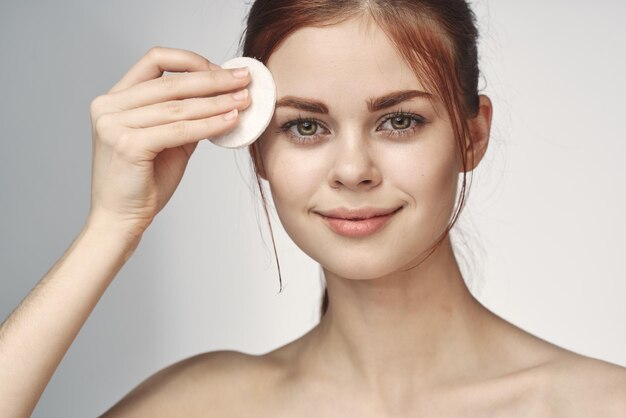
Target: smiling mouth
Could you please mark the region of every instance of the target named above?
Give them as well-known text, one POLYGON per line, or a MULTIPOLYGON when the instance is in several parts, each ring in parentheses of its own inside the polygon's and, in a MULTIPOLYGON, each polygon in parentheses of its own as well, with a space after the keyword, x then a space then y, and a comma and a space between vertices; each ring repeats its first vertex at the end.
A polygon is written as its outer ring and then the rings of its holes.
POLYGON ((330 218, 337 219, 348 221, 359 221, 376 218, 385 217, 392 215, 399 211, 401 207, 394 211, 387 214, 368 217, 363 217, 343 218, 338 218, 332 217, 330 218))
POLYGON ((402 209, 402 206, 394 211, 386 214, 365 218, 339 218, 331 217, 320 214, 326 225, 334 232, 340 235, 353 238, 361 238, 372 235, 381 230, 393 219, 394 215, 402 209))

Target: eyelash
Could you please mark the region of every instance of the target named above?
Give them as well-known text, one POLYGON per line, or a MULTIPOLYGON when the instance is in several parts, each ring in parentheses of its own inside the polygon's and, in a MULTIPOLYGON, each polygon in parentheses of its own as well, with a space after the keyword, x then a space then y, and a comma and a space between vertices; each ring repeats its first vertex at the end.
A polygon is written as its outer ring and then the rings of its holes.
MULTIPOLYGON (((417 123, 414 126, 400 130, 392 130, 386 135, 391 138, 395 139, 412 135, 418 128, 426 124, 425 120, 422 116, 409 112, 399 110, 385 116, 381 124, 387 123, 388 121, 398 117, 409 118, 417 123)), ((310 123, 319 126, 323 126, 322 122, 318 120, 310 118, 303 118, 300 114, 298 118, 284 124, 279 128, 278 133, 287 134, 294 142, 303 144, 304 143, 310 144, 318 142, 318 138, 323 134, 319 134, 303 136, 294 135, 291 130, 291 127, 296 126, 301 123, 310 123)))

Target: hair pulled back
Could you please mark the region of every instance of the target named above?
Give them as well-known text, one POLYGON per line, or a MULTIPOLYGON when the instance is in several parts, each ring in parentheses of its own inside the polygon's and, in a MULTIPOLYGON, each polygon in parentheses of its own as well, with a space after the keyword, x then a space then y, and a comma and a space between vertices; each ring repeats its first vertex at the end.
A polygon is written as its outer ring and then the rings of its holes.
MULTIPOLYGON (((429 256, 444 239, 457 220, 466 198, 466 175, 468 163, 465 158, 467 147, 471 147, 467 119, 475 116, 478 110, 478 80, 479 76, 477 46, 478 34, 475 15, 466 0, 256 0, 250 9, 240 43, 243 47, 242 55, 255 58, 266 64, 274 50, 291 34, 300 28, 331 26, 352 18, 362 17, 374 22, 384 31, 426 90, 430 92, 441 102, 448 113, 464 168, 459 204, 451 221, 444 232, 430 249, 429 256)), ((267 220, 271 231, 265 196, 259 175, 257 160, 260 156, 256 142, 248 147, 267 220)), ((328 293, 325 289, 321 307, 321 317, 325 314, 329 305, 328 293)), ((272 233, 281 289, 282 283, 276 250, 272 233)))

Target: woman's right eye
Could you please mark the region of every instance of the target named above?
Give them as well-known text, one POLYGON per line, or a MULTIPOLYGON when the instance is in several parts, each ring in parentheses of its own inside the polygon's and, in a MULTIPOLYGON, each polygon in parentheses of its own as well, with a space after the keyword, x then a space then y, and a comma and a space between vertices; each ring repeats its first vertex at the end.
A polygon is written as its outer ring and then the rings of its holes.
POLYGON ((317 133, 322 127, 321 123, 312 119, 305 119, 300 117, 282 125, 280 128, 279 133, 286 133, 291 139, 297 143, 306 143, 306 144, 318 142, 319 138, 322 134, 317 133))

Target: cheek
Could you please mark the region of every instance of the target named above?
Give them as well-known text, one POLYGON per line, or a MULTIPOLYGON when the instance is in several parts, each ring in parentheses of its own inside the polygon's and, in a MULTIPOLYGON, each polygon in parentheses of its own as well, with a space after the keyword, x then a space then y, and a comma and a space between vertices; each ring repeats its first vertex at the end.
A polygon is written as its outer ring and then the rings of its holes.
POLYGON ((302 214, 307 211, 311 202, 311 198, 321 183, 324 170, 319 165, 312 153, 306 155, 294 149, 270 149, 266 154, 267 174, 270 187, 278 215, 284 223, 289 223, 288 216, 302 214))
POLYGON ((393 175, 392 180, 396 187, 408 195, 410 202, 422 215, 437 224, 443 222, 447 223, 455 202, 457 187, 458 176, 455 150, 453 146, 432 144, 430 143, 423 146, 405 150, 404 154, 395 156, 387 171, 393 175))

